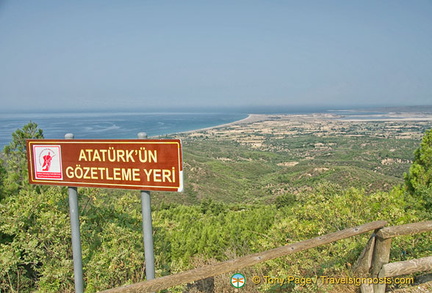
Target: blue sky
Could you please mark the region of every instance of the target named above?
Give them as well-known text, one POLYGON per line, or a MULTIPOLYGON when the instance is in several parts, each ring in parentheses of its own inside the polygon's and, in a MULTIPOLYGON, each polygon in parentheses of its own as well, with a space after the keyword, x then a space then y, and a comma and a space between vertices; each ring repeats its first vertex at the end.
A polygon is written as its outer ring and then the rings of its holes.
POLYGON ((82 1, 34 0, 0 1, 0 85, 1 111, 34 110, 125 109, 168 109, 180 107, 303 106, 321 105, 331 107, 374 105, 415 105, 432 104, 432 1, 404 1, 392 0, 370 1, 328 1, 250 0, 224 1, 106 0, 82 1))

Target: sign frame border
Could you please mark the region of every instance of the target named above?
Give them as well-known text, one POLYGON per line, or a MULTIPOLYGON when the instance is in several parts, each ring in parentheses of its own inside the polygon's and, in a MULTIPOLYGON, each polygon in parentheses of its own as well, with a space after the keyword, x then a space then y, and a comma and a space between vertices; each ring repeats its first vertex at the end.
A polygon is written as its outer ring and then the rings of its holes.
MULTIPOLYGON (((67 139, 26 139, 27 155, 27 159, 29 175, 28 176, 30 184, 50 185, 59 186, 89 187, 100 188, 120 189, 139 190, 160 191, 183 192, 184 188, 183 159, 181 139, 98 139, 75 139, 71 140, 67 139), (143 185, 111 183, 101 183, 73 182, 65 180, 46 180, 36 179, 33 158, 33 146, 38 144, 49 145, 76 144, 84 144, 82 143, 90 144, 139 144, 173 144, 177 145, 178 154, 177 152, 178 163, 177 166, 179 174, 179 183, 177 186, 143 185)), ((64 157, 62 153, 62 161, 64 157)))

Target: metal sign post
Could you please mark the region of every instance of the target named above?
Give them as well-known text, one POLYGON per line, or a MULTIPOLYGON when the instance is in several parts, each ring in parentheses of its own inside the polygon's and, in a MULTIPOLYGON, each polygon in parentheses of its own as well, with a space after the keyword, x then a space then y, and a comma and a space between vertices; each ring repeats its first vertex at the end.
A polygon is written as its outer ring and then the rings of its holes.
POLYGON ((151 206, 150 191, 141 191, 142 216, 143 222, 143 228, 144 248, 145 256, 146 276, 147 280, 155 279, 154 251, 153 242, 152 220, 151 211, 151 206))
MULTIPOLYGON (((141 193, 142 216, 143 222, 143 228, 144 250, 145 254, 146 276, 147 280, 155 279, 154 251, 153 240, 152 220, 151 211, 151 204, 150 191, 144 191, 144 189, 141 193)), ((143 139, 147 138, 147 134, 141 131, 138 135, 138 139, 143 139)))
MULTIPOLYGON (((80 237, 79 211, 78 204, 78 195, 76 187, 68 187, 69 202, 70 212, 70 217, 72 237, 73 262, 74 266, 74 273, 75 291, 78 293, 82 293, 84 290, 82 260, 81 244, 80 237)), ((69 133, 65 135, 65 139, 72 139, 74 138, 73 134, 69 133)))

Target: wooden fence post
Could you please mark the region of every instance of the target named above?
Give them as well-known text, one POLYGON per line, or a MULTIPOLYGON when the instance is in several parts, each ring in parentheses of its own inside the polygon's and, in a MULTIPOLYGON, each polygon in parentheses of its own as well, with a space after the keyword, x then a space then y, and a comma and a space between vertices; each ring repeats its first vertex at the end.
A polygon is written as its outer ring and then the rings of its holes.
MULTIPOLYGON (((378 236, 376 240, 373 256, 371 278, 377 278, 380 272, 383 265, 389 262, 390 251, 392 238, 384 239, 378 236)), ((373 284, 373 293, 385 293, 386 284, 373 284)))
POLYGON ((370 269, 372 265, 372 261, 373 253, 375 246, 376 238, 376 234, 377 230, 374 230, 376 231, 372 234, 367 243, 361 254, 357 260, 353 267, 353 271, 356 276, 360 277, 364 277, 369 275, 370 273, 370 269))
MULTIPOLYGON (((419 233, 432 231, 432 221, 427 221, 421 222, 383 228, 378 230, 376 234, 376 238, 372 261, 371 274, 372 278, 388 277, 395 276, 396 272, 403 274, 407 274, 420 271, 431 266, 432 266, 432 259, 428 257, 421 259, 388 264, 389 260, 392 238, 398 236, 418 234, 419 233)), ((365 284, 361 286, 361 292, 385 293, 386 284, 373 284, 373 291, 371 286, 365 284)))

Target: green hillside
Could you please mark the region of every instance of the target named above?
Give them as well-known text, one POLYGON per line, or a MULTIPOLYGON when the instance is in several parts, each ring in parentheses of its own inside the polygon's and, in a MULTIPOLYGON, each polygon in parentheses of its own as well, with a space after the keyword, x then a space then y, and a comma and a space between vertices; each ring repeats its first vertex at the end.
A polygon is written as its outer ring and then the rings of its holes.
POLYGON ((307 136, 275 141, 270 145, 280 145, 279 151, 270 151, 253 148, 233 140, 213 138, 198 139, 189 137, 183 135, 184 152, 186 192, 178 197, 167 194, 158 195, 157 200, 162 198, 166 201, 179 203, 194 204, 205 198, 224 202, 253 203, 272 203, 278 195, 288 192, 300 192, 311 188, 320 183, 330 182, 335 183, 345 188, 354 187, 364 189, 367 193, 380 190, 389 191, 396 185, 403 183, 403 174, 408 171, 418 141, 411 139, 394 139, 340 136, 329 138, 317 138, 313 136, 307 136))

